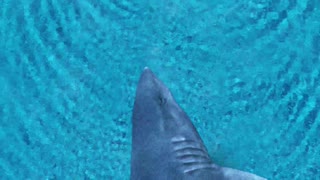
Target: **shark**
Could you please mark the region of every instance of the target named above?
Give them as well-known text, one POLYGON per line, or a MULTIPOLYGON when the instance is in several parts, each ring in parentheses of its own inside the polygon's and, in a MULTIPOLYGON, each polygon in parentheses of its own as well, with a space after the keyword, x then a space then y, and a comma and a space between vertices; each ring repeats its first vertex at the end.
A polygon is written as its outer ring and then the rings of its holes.
POLYGON ((192 122, 188 116, 184 111, 177 103, 170 91, 163 82, 159 80, 153 72, 146 66, 141 75, 137 86, 132 115, 132 139, 130 179, 133 180, 267 180, 257 175, 239 170, 220 166, 214 163, 210 157, 204 143, 192 122))

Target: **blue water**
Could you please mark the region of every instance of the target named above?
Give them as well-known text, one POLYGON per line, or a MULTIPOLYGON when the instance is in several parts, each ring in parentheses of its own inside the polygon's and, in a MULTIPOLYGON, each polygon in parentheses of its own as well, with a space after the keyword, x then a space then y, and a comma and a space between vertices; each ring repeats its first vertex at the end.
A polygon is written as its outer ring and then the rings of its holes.
POLYGON ((274 0, 186 1, 178 0, 168 1, 90 0, 73 1, 43 0, 20 1, 16 0, 0 0, 0 179, 129 179, 131 142, 131 114, 137 81, 144 66, 149 66, 169 87, 179 103, 191 118, 206 144, 210 154, 217 164, 252 172, 270 179, 320 179, 320 4, 319 0, 274 0))

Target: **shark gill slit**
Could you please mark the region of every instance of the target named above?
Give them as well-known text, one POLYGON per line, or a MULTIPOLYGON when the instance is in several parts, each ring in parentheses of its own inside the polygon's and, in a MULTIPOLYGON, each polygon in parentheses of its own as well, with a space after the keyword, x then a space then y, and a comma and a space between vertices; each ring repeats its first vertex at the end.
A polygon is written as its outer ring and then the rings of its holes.
POLYGON ((184 138, 181 138, 177 139, 172 139, 172 143, 174 146, 174 152, 176 156, 180 163, 182 163, 183 172, 186 173, 191 173, 198 170, 207 169, 214 169, 217 167, 212 162, 207 152, 202 144, 197 143, 192 140, 188 140, 184 138))

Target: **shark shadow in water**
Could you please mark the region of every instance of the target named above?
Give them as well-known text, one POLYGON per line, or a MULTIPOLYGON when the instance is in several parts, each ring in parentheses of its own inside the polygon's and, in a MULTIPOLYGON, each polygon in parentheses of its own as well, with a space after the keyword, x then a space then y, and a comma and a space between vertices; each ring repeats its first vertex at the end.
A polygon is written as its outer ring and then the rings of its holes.
POLYGON ((189 118, 176 102, 168 89, 153 73, 150 69, 146 67, 141 76, 137 87, 132 118, 132 142, 131 165, 131 180, 266 180, 256 175, 227 167, 221 167, 213 163, 209 156, 206 148, 200 136, 189 118))

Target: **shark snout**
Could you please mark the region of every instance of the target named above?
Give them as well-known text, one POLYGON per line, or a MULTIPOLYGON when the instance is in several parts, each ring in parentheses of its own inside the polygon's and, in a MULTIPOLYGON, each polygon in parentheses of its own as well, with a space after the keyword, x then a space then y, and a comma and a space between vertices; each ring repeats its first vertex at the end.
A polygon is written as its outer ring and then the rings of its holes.
POLYGON ((154 92, 158 89, 159 89, 159 81, 152 71, 147 67, 145 67, 141 76, 140 79, 138 87, 138 91, 140 90, 145 92, 143 93, 147 93, 154 92))
POLYGON ((141 76, 141 80, 139 81, 152 81, 155 77, 155 76, 151 70, 147 67, 145 67, 141 76))

